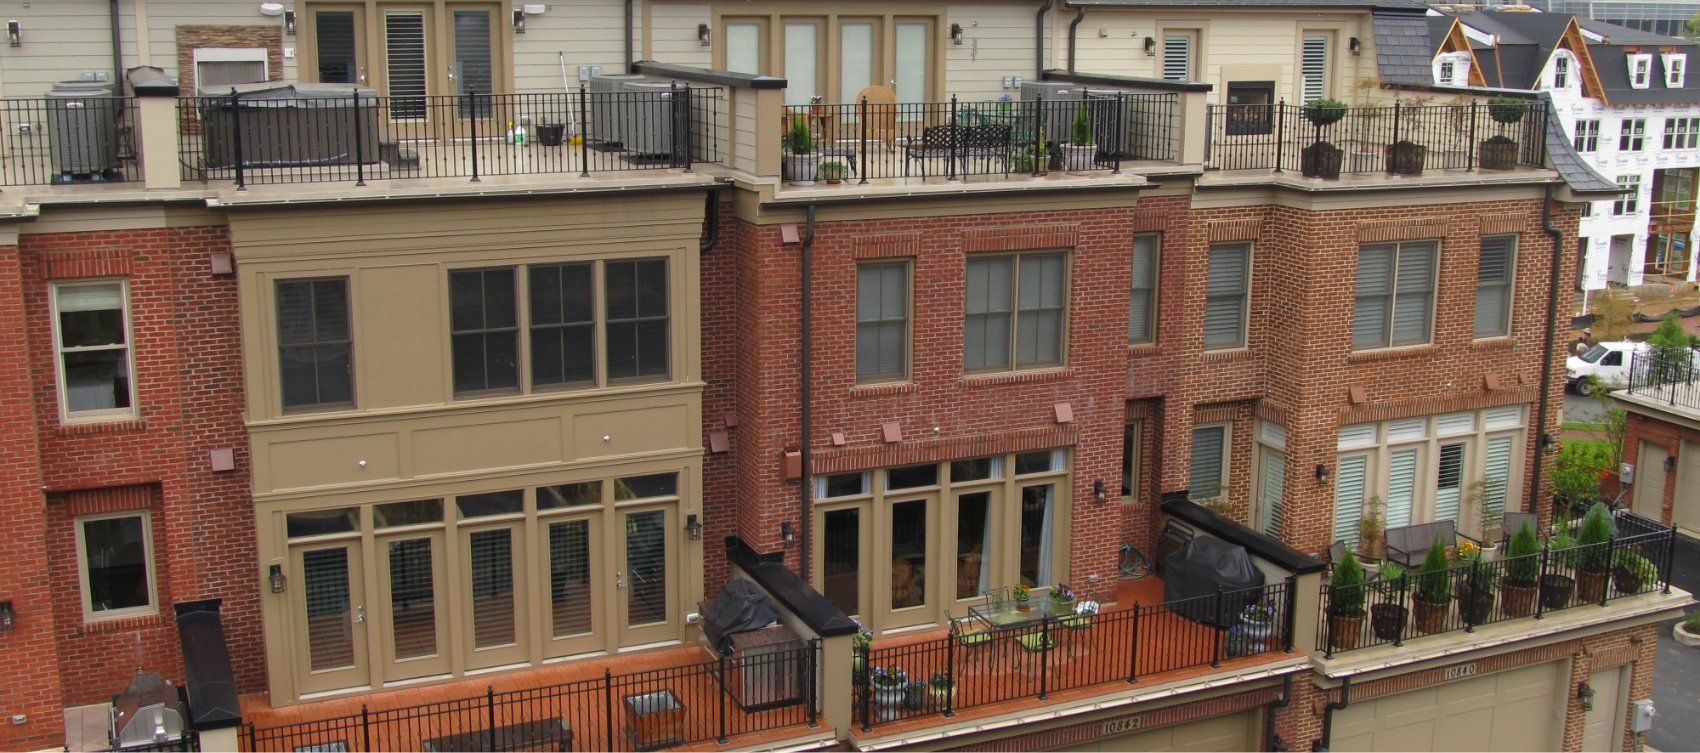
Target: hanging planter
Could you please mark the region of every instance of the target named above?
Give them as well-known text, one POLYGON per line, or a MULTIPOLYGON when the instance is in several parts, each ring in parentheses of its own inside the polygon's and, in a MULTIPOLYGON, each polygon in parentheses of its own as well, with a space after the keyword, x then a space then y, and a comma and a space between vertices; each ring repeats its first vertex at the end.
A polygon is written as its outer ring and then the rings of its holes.
MULTIPOLYGON (((1496 135, 1480 142, 1478 164, 1482 169, 1505 170, 1514 168, 1517 162, 1518 142, 1504 135, 1496 135)), ((1499 95, 1488 102, 1488 111, 1492 120, 1504 126, 1514 125, 1524 118, 1529 105, 1527 101, 1499 95)))
POLYGON ((1331 99, 1318 99, 1305 104, 1302 108, 1302 115, 1316 128, 1316 137, 1313 143, 1301 151, 1301 173, 1307 178, 1336 179, 1340 176, 1344 155, 1344 151, 1322 138, 1323 128, 1344 119, 1350 108, 1342 101, 1331 99))

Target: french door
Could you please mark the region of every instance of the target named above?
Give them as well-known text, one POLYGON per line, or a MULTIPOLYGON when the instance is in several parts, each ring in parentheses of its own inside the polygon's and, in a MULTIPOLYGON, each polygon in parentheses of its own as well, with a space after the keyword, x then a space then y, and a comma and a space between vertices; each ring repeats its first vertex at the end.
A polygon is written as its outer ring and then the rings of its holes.
POLYGON ((448 608, 444 601, 446 576, 444 533, 440 530, 381 535, 377 540, 378 553, 377 562, 380 593, 372 611, 383 637, 380 643, 381 660, 385 665, 383 676, 386 682, 450 673, 448 608))
POLYGON ((544 622, 546 627, 545 656, 554 657, 606 650, 607 588, 600 587, 612 574, 606 574, 604 533, 599 512, 540 518, 540 552, 543 558, 541 573, 545 573, 544 622))
POLYGON ((466 567, 463 576, 462 653, 468 670, 527 661, 525 604, 517 595, 523 592, 523 571, 519 566, 523 525, 520 521, 461 527, 462 564, 466 567))
POLYGON ((815 561, 812 566, 818 588, 824 596, 849 616, 867 615, 867 588, 869 580, 864 574, 872 562, 870 532, 869 503, 861 502, 824 509, 817 508, 815 526, 821 541, 815 548, 815 561))
POLYGON ((1000 553, 1008 550, 998 539, 1005 529, 1001 522, 1001 484, 999 487, 957 491, 952 492, 950 532, 948 539, 954 547, 945 586, 953 615, 964 616, 968 606, 979 602, 985 594, 1007 580, 1004 574, 1007 568, 1000 553))
POLYGON ((669 504, 662 506, 645 506, 616 509, 618 535, 615 540, 615 598, 616 624, 621 648, 677 640, 679 636, 678 591, 679 573, 677 505, 669 504))
POLYGON ((367 686, 370 680, 366 637, 363 563, 358 539, 294 545, 290 552, 292 579, 300 587, 291 589, 296 595, 293 609, 295 644, 306 649, 296 653, 296 691, 302 695, 367 686))
POLYGON ((887 629, 935 623, 939 617, 938 578, 932 577, 931 568, 939 562, 938 503, 936 494, 897 497, 885 507, 885 524, 879 528, 888 539, 889 562, 884 563, 885 577, 876 580, 876 604, 883 614, 882 624, 887 629))

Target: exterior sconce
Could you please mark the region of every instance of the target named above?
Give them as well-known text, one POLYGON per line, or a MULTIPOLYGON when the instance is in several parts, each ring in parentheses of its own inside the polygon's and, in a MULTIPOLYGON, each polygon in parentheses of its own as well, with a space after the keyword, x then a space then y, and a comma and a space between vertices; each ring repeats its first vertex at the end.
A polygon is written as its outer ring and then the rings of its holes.
POLYGON ((1676 456, 1667 454, 1663 464, 1664 468, 1667 473, 1673 472, 1676 470, 1677 462, 1676 456))
POLYGON ((1151 56, 1155 56, 1157 47, 1155 38, 1151 36, 1146 36, 1143 41, 1143 48, 1146 55, 1151 56))
POLYGON ((954 23, 949 26, 949 36, 953 45, 963 45, 963 28, 960 24, 954 23))
POLYGON ((1539 443, 1542 450, 1546 452, 1555 452, 1561 448, 1560 444, 1557 438, 1551 433, 1543 432, 1540 437, 1539 443))
POLYGON ((1328 484, 1331 474, 1331 469, 1325 464, 1318 464, 1315 469, 1315 477, 1318 483, 1324 486, 1328 484))
POLYGON ((794 543, 795 538, 795 531, 791 521, 782 521, 780 529, 782 539, 788 544, 794 543))
POLYGON ((1107 490, 1105 482, 1101 479, 1096 479, 1093 484, 1094 495, 1097 502, 1102 503, 1107 501, 1107 490))
POLYGON ((269 566, 269 574, 268 578, 270 591, 275 594, 285 592, 286 581, 281 564, 273 564, 269 566))
POLYGON ((515 34, 524 34, 526 25, 524 10, 514 10, 512 14, 513 16, 513 25, 515 34))
POLYGON ((1577 696, 1584 711, 1592 711, 1594 707, 1593 700, 1595 696, 1595 691, 1588 682, 1583 682, 1578 687, 1577 696))
POLYGON ((285 35, 293 37, 296 33, 296 13, 292 10, 287 10, 284 14, 284 24, 283 26, 285 35))
POLYGON ((15 626, 15 614, 13 601, 9 600, 0 601, 0 632, 11 632, 15 626))
POLYGON ((711 29, 709 25, 705 23, 697 25, 697 38, 702 46, 710 46, 712 37, 711 33, 711 29))
POLYGON ((9 19, 6 23, 6 30, 8 42, 11 47, 20 47, 22 43, 21 25, 19 21, 9 19))
POLYGON ((703 526, 698 515, 694 513, 688 514, 685 526, 687 534, 691 540, 701 540, 703 526))
POLYGON ((1361 54, 1361 42, 1359 38, 1355 37, 1350 37, 1348 43, 1348 47, 1349 51, 1352 55, 1356 56, 1361 54))

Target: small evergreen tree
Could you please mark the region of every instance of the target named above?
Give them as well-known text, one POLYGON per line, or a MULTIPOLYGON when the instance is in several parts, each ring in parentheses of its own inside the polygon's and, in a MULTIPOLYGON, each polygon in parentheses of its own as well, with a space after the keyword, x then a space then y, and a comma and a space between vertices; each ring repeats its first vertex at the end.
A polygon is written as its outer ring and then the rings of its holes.
POLYGON ((1522 526, 1510 539, 1507 549, 1507 581, 1520 586, 1532 586, 1536 584, 1540 565, 1538 560, 1539 544, 1532 525, 1526 521, 1522 526))
POLYGON ((1452 579, 1445 547, 1438 535, 1429 550, 1417 576, 1417 597, 1429 603, 1443 603, 1450 600, 1452 579))
POLYGON ((1340 562, 1335 565, 1332 576, 1329 609, 1332 614, 1344 617, 1358 616, 1364 614, 1364 595, 1363 591, 1364 571, 1355 556, 1348 551, 1340 562))

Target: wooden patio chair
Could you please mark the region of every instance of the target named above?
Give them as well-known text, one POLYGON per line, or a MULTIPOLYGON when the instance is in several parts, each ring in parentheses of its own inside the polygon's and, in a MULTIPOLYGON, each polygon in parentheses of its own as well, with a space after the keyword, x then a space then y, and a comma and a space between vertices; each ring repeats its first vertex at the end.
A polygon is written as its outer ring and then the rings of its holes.
POLYGON ((895 93, 891 88, 884 86, 869 86, 858 92, 854 101, 858 104, 866 102, 869 121, 867 125, 869 139, 883 143, 889 149, 894 146, 898 131, 898 107, 895 93))

